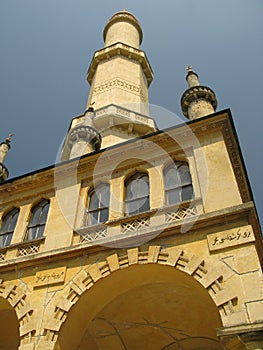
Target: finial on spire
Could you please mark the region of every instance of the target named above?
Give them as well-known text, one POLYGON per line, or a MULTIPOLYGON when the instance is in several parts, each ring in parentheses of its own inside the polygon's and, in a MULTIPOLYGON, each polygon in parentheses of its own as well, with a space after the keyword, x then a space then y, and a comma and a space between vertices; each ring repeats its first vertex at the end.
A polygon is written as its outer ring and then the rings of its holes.
POLYGON ((10 144, 11 140, 11 138, 15 135, 13 133, 9 133, 8 137, 6 139, 6 143, 9 144, 10 144))
POLYGON ((188 72, 192 72, 192 66, 188 65, 186 68, 186 69, 188 72))

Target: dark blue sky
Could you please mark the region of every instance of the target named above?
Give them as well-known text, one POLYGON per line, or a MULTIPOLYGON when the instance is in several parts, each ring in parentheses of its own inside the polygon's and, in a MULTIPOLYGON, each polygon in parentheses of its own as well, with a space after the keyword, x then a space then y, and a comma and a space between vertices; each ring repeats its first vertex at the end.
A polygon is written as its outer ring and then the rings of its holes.
MULTIPOLYGON (((22 0, 9 0, 0 2, 0 87, 1 117, 0 142, 12 131, 15 135, 6 162, 12 177, 29 172, 54 163, 58 149, 68 128, 71 118, 82 113, 85 109, 89 88, 86 78, 86 73, 94 51, 103 47, 102 32, 107 21, 115 12, 126 9, 133 13, 141 23, 144 34, 142 49, 145 50, 154 72, 154 80, 150 88, 150 103, 163 107, 182 117, 180 106, 180 98, 186 88, 185 67, 190 64, 199 75, 201 84, 209 86, 215 91, 219 103, 218 110, 231 108, 241 147, 247 168, 259 215, 263 218, 263 192, 261 182, 263 178, 262 156, 263 144, 262 128, 263 108, 262 88, 263 76, 262 64, 263 60, 263 0, 198 0, 128 0, 97 0, 96 2, 87 0, 22 0)), ((159 117, 157 123, 161 129, 173 125, 172 117, 163 118, 159 117)))

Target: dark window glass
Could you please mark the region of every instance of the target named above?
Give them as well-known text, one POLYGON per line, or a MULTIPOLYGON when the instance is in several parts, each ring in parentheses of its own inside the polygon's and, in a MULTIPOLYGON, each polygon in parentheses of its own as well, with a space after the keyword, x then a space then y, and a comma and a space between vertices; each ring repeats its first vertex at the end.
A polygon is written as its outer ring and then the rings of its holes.
POLYGON ((50 204, 49 200, 43 200, 40 202, 31 209, 31 214, 30 221, 28 225, 27 232, 25 240, 27 241, 30 240, 34 240, 43 237, 43 235, 45 227, 50 204))
POLYGON ((126 186, 126 195, 125 200, 126 208, 126 212, 129 216, 137 213, 144 212, 150 209, 149 196, 149 179, 147 174, 141 173, 136 173, 126 181, 125 188, 126 186))
POLYGON ((2 223, 0 233, 0 247, 9 246, 11 242, 13 234, 17 221, 19 213, 19 209, 15 208, 7 213, 2 219, 2 223))
POLYGON ((178 163, 176 164, 174 163, 165 168, 164 173, 165 184, 166 204, 170 205, 178 203, 189 200, 193 198, 193 190, 191 176, 188 165, 187 163, 178 163))
POLYGON ((88 203, 87 220, 87 225, 96 225, 96 224, 104 222, 108 220, 109 212, 109 211, 110 189, 108 184, 103 184, 96 187, 90 192, 89 197, 88 203))

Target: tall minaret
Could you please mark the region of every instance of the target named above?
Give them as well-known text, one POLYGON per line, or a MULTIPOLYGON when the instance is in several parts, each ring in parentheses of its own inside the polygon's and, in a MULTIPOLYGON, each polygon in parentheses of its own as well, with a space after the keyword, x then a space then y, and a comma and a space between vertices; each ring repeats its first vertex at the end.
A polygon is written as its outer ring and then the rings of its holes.
POLYGON ((181 99, 181 105, 183 113, 189 120, 197 119, 215 112, 217 105, 217 100, 214 92, 210 88, 205 86, 201 86, 199 82, 197 73, 193 71, 191 66, 188 66, 187 69, 188 72, 186 78, 189 87, 184 93, 181 99))
POLYGON ((157 130, 155 122, 149 115, 148 89, 153 79, 153 73, 145 53, 140 48, 143 34, 140 24, 132 14, 126 11, 121 11, 112 16, 106 25, 103 34, 105 44, 104 48, 95 52, 88 70, 87 79, 91 86, 89 94, 86 113, 73 118, 68 134, 62 149, 61 160, 66 160, 99 150, 133 138, 151 133, 157 130))
POLYGON ((8 178, 9 174, 7 167, 3 164, 6 156, 8 152, 11 147, 10 145, 12 133, 6 139, 5 141, 0 144, 0 183, 4 182, 8 178))
POLYGON ((148 103, 148 88, 152 81, 153 75, 149 62, 144 52, 140 50, 140 46, 143 36, 141 26, 135 17, 130 13, 126 11, 122 11, 113 15, 105 26, 103 34, 104 42, 104 49, 95 52, 87 74, 87 79, 91 86, 88 101, 88 105, 95 100, 96 109, 111 104, 120 105, 144 114, 149 114, 148 103))

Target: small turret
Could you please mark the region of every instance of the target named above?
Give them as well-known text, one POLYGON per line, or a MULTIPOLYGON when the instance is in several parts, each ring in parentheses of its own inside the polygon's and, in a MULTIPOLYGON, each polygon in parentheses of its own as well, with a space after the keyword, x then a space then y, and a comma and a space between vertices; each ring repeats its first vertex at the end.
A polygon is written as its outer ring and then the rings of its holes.
POLYGON ((217 105, 217 100, 214 92, 208 87, 200 85, 197 73, 193 71, 191 66, 188 66, 187 69, 188 72, 186 78, 189 87, 184 93, 181 99, 181 105, 183 113, 188 119, 192 120, 197 119, 215 112, 217 105))
POLYGON ((11 138, 13 135, 14 134, 9 134, 5 141, 0 144, 0 183, 6 181, 9 175, 9 173, 7 167, 3 164, 5 159, 8 152, 11 147, 10 142, 11 142, 11 138))
POLYGON ((94 109, 91 105, 84 114, 84 122, 72 128, 68 136, 68 144, 70 151, 69 159, 76 158, 74 157, 79 157, 84 154, 89 153, 100 150, 101 146, 101 136, 95 127, 93 122, 95 115, 94 109))

